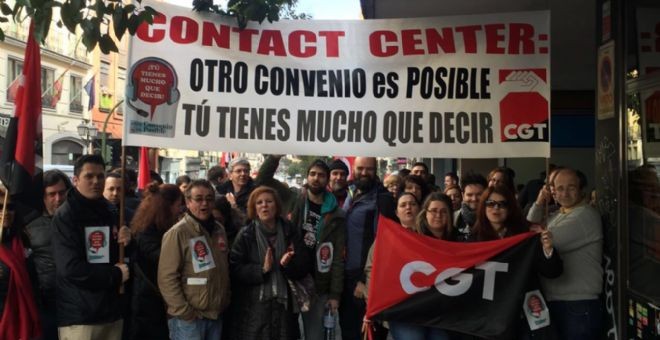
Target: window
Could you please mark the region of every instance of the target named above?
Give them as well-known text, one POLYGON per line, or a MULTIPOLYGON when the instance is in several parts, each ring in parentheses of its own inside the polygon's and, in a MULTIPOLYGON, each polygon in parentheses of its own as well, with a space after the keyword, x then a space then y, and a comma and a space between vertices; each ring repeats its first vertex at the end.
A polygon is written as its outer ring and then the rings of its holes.
POLYGON ((105 61, 101 61, 100 70, 100 83, 101 87, 105 87, 108 88, 110 84, 109 80, 110 70, 110 63, 105 61))
POLYGON ((112 109, 113 103, 113 99, 109 89, 110 89, 110 63, 105 61, 101 61, 100 70, 100 79, 101 93, 99 106, 100 111, 107 113, 112 109))
POLYGON ((82 77, 75 75, 70 75, 70 85, 69 89, 70 101, 70 112, 75 113, 82 114, 83 110, 82 101, 82 93, 83 89, 82 84, 82 77))
POLYGON ((7 90, 7 102, 14 102, 16 98, 15 97, 17 93, 18 83, 13 81, 16 79, 22 74, 23 66, 23 61, 17 60, 18 59, 9 58, 8 61, 7 90))
POLYGON ((41 67, 41 81, 42 103, 42 107, 54 109, 55 107, 56 101, 52 100, 55 93, 54 88, 54 70, 52 69, 41 67))
POLYGON ((660 68, 657 63, 657 53, 660 49, 660 45, 653 45, 652 42, 660 41, 660 33, 656 28, 657 16, 660 6, 655 2, 632 1, 627 4, 627 28, 628 45, 625 50, 627 56, 625 110, 626 155, 628 196, 628 254, 627 265, 628 277, 626 281, 627 286, 631 291, 655 304, 660 304, 660 286, 656 283, 660 273, 660 68))
MULTIPOLYGON (((119 67, 117 73, 117 80, 115 86, 116 101, 125 100, 125 96, 126 76, 127 71, 124 67, 119 67)), ((117 114, 123 114, 123 105, 119 105, 116 109, 117 114)))

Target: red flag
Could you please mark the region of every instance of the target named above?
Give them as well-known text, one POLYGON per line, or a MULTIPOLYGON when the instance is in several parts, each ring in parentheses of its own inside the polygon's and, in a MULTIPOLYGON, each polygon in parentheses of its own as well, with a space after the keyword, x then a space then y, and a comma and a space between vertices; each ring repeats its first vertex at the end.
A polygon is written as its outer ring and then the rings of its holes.
POLYGON ((355 160, 356 157, 352 156, 348 157, 344 156, 335 156, 335 159, 338 159, 345 163, 349 170, 349 172, 347 175, 347 180, 352 180, 353 178, 353 168, 355 160))
POLYGON ((41 329, 36 306, 34 298, 32 294, 30 279, 26 269, 25 260, 25 251, 19 236, 14 235, 11 245, 11 250, 8 246, 0 245, 0 261, 8 267, 10 272, 8 289, 4 309, 0 323, 0 333, 4 339, 31 339, 38 338, 41 334, 41 329))
POLYGON ((57 79, 59 80, 56 80, 53 86, 53 95, 51 99, 50 106, 52 108, 54 108, 60 100, 62 92, 62 83, 61 79, 57 79))
POLYGON ((529 275, 536 275, 535 271, 530 269, 534 262, 534 253, 540 250, 539 238, 532 232, 520 234, 500 240, 468 243, 451 242, 420 235, 402 227, 392 220, 380 216, 369 283, 369 295, 366 315, 367 319, 396 320, 401 322, 447 329, 489 338, 503 331, 519 313, 522 298, 529 275), (450 278, 453 283, 446 283, 450 278))
POLYGON ((232 157, 231 158, 231 153, 227 152, 221 152, 221 156, 220 165, 225 168, 230 164, 232 157))
POLYGON ((138 189, 143 191, 150 182, 150 178, 149 155, 147 147, 141 147, 140 150, 139 168, 138 173, 139 177, 138 178, 138 189))
POLYGON ((40 48, 34 37, 32 23, 27 41, 22 73, 14 83, 18 85, 14 111, 10 120, 0 158, 0 179, 8 188, 16 203, 22 206, 17 209, 17 213, 24 217, 29 213, 23 210, 23 207, 32 207, 40 201, 42 181, 39 176, 35 176, 36 160, 41 161, 41 157, 36 157, 35 153, 37 144, 41 142, 41 75, 40 48))
POLYGON ((12 102, 16 101, 19 85, 19 80, 21 79, 21 75, 20 75, 14 79, 11 83, 8 89, 8 95, 9 101, 13 101, 12 102))

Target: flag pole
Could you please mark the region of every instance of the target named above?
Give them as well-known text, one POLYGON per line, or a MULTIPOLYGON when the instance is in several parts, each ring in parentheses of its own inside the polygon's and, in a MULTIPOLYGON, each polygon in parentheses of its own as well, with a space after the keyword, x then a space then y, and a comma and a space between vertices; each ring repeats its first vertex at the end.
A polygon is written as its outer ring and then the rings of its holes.
MULTIPOLYGON (((121 170, 120 170, 122 181, 122 188, 120 197, 119 216, 119 228, 122 228, 125 224, 125 188, 127 187, 126 178, 126 147, 122 144, 121 153, 121 170)), ((122 242, 119 245, 119 263, 122 264, 124 263, 125 251, 125 246, 122 242)), ((124 286, 123 282, 120 286, 119 294, 124 294, 124 286)))
POLYGON ((5 216, 7 211, 7 207, 9 195, 9 189, 5 187, 3 202, 2 210, 2 214, 0 218, 0 243, 1 245, 4 233, 4 226, 5 216))
MULTIPOLYGON (((543 230, 547 229, 547 224, 549 213, 549 200, 545 199, 544 210, 544 217, 543 221, 546 221, 542 225, 543 230)), ((549 169, 550 159, 551 158, 547 157, 545 159, 545 168, 546 176, 545 185, 550 186, 551 184, 549 183, 550 173, 549 169)), ((545 187, 541 189, 545 191, 545 187)))
MULTIPOLYGON (((75 58, 71 58, 73 59, 66 69, 63 72, 42 94, 42 98, 49 92, 54 88, 54 84, 58 81, 62 80, 63 78, 70 69, 75 65, 76 65, 77 61, 75 58)), ((76 50, 81 41, 82 37, 83 36, 80 36, 77 41, 74 47, 74 54, 76 50)))

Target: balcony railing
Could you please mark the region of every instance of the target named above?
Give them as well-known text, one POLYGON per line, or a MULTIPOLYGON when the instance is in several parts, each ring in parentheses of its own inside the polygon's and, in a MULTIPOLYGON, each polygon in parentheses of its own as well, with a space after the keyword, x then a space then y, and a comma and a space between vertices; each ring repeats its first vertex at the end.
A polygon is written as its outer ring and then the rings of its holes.
POLYGON ((75 113, 82 114, 83 110, 83 105, 79 103, 75 103, 75 102, 69 104, 69 110, 71 113, 75 113))
MULTIPOLYGON (((65 28, 59 28, 56 24, 52 23, 48 36, 45 43, 44 49, 87 63, 91 61, 90 60, 85 47, 82 43, 78 43, 79 39, 76 35, 72 34, 65 28)), ((21 23, 14 23, 4 30, 6 36, 14 38, 21 41, 26 41, 29 30, 29 20, 26 20, 21 23)))

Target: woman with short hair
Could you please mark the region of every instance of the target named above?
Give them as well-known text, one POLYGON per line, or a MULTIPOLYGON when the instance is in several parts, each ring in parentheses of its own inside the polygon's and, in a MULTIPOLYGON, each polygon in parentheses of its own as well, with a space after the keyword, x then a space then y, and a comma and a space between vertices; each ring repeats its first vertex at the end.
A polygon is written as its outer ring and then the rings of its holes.
POLYGON ((250 194, 247 205, 247 214, 251 222, 239 231, 230 254, 230 265, 232 280, 232 309, 231 338, 238 340, 259 340, 263 339, 278 340, 297 339, 297 316, 294 312, 294 299, 287 280, 298 280, 311 273, 313 269, 310 253, 304 251, 304 245, 300 236, 287 220, 282 218, 282 204, 276 191, 270 187, 260 186, 250 194))
POLYGON ((447 195, 438 192, 434 192, 427 197, 423 204, 421 212, 417 215, 416 231, 421 234, 444 240, 451 240, 452 230, 452 219, 453 213, 451 200, 447 195))

